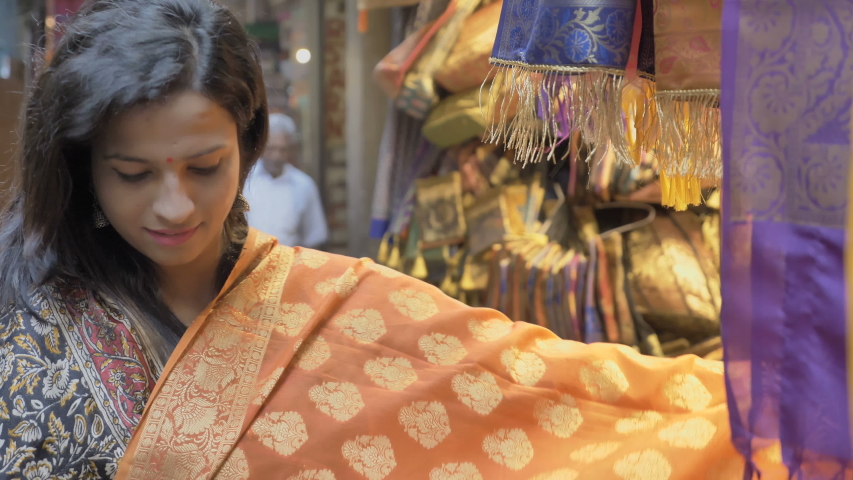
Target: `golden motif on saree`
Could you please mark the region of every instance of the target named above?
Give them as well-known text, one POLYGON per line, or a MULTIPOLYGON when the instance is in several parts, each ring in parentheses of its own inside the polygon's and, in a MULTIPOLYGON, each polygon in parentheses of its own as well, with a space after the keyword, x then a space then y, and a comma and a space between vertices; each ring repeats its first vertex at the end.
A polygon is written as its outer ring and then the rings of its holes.
POLYGON ((265 478, 394 480, 399 478, 464 479, 517 478, 521 479, 646 478, 688 479, 717 465, 726 466, 738 459, 731 445, 721 440, 729 434, 722 376, 691 358, 664 360, 640 356, 630 348, 562 341, 543 328, 510 321, 493 311, 466 307, 431 287, 404 276, 389 278, 367 260, 353 260, 331 255, 316 269, 295 259, 321 257, 282 247, 267 248, 271 241, 252 232, 244 254, 261 256, 260 262, 240 258, 233 277, 243 280, 228 287, 215 307, 190 330, 168 365, 120 467, 116 479, 169 477, 231 479, 265 478), (348 296, 316 293, 314 284, 343 275, 349 268, 358 278, 356 290, 348 296), (336 321, 350 312, 378 311, 386 333, 376 338, 373 322, 336 321), (199 386, 223 386, 217 394, 199 386), (240 269, 256 263, 249 273, 240 269))

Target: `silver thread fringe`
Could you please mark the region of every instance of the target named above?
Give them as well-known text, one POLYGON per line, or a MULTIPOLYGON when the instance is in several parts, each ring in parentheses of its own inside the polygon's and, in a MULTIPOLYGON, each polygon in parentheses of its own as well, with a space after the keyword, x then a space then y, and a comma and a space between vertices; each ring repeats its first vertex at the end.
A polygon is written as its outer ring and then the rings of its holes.
POLYGON ((481 108, 486 101, 491 114, 487 116, 491 125, 485 139, 491 143, 501 143, 517 152, 517 158, 522 158, 524 164, 543 160, 556 161, 555 146, 568 139, 572 132, 581 132, 582 141, 591 146, 584 161, 592 160, 596 148, 603 148, 611 143, 619 161, 634 164, 626 140, 622 104, 623 72, 615 69, 571 68, 554 69, 546 66, 530 66, 492 60, 498 72, 489 90, 487 100, 483 97, 486 81, 481 88, 481 108))

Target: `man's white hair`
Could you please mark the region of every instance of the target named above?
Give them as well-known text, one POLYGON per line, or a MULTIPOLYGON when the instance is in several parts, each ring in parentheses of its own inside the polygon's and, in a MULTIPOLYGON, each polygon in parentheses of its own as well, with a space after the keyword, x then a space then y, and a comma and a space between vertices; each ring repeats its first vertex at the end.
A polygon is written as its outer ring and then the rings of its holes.
POLYGON ((297 140, 298 133, 294 120, 290 117, 281 113, 274 113, 269 116, 270 133, 275 134, 285 134, 294 141, 297 140))

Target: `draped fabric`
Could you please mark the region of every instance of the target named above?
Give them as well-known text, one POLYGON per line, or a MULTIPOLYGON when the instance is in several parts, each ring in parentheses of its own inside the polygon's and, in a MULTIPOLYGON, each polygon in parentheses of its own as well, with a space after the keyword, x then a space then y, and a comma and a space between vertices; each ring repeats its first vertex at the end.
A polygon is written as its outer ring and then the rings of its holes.
POLYGON ((243 253, 219 298, 190 328, 164 370, 116 475, 119 480, 156 478, 233 479, 263 478, 304 479, 556 479, 614 478, 739 479, 744 464, 730 444, 721 363, 690 357, 669 360, 644 357, 624 346, 563 341, 545 329, 522 322, 513 323, 495 311, 465 307, 434 288, 372 262, 277 246, 271 238, 252 230, 243 253))
MULTIPOLYGON (((422 145, 424 141, 420 133, 424 123, 397 110, 392 99, 387 106, 383 133, 380 146, 375 185, 372 203, 370 232, 371 238, 380 239, 391 233, 398 234, 401 230, 393 228, 392 221, 395 212, 400 211, 400 205, 413 182, 412 171, 416 171, 416 177, 421 171, 422 145)), ((392 43, 396 45, 402 44, 407 33, 411 35, 422 28, 428 30, 427 25, 441 16, 449 4, 450 0, 427 0, 420 2, 415 12, 407 11, 394 11, 392 43)), ((387 238, 383 245, 388 246, 387 238)))
POLYGON ((497 75, 506 77, 506 85, 518 99, 518 115, 513 118, 498 118, 492 133, 492 141, 499 141, 516 150, 527 160, 536 161, 546 154, 551 158, 554 145, 565 140, 568 131, 580 131, 588 142, 600 146, 613 141, 621 159, 628 160, 629 154, 624 140, 625 132, 621 106, 621 88, 631 49, 638 0, 574 0, 563 2, 544 0, 505 0, 491 60, 501 71, 497 75))
POLYGON ((0 310, 0 445, 4 449, 0 461, 0 475, 4 478, 44 479, 89 479, 112 478, 138 424, 162 367, 152 362, 130 320, 101 296, 94 294, 75 281, 55 280, 32 293, 26 304, 0 310))
POLYGON ((389 228, 392 207, 391 203, 392 179, 395 168, 395 149, 398 136, 397 122, 399 115, 391 102, 389 102, 386 112, 383 132, 379 147, 375 185, 372 203, 370 233, 371 238, 379 239, 383 237, 389 228))
POLYGON ((853 3, 846 0, 726 0, 723 15, 723 47, 722 96, 724 155, 722 278, 722 315, 728 391, 734 443, 760 473, 773 478, 835 479, 853 476, 846 369, 845 290, 843 260, 848 203, 847 183, 850 161, 850 111, 853 76, 850 47, 853 36, 853 3))
POLYGON ((484 5, 466 20, 458 39, 445 61, 436 72, 435 81, 451 93, 460 93, 476 87, 480 87, 485 79, 490 81, 494 72, 491 68, 489 60, 497 32, 503 1, 497 0, 490 4, 484 5))

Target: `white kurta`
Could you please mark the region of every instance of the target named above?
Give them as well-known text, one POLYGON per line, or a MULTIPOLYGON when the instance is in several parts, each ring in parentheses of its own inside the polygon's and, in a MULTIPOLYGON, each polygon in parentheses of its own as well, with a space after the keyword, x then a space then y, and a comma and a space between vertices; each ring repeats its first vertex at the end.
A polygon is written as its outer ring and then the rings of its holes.
POLYGON ((249 225, 265 233, 275 236, 281 244, 292 247, 298 246, 316 248, 328 240, 328 229, 320 196, 316 185, 310 176, 290 165, 285 166, 283 173, 277 178, 273 178, 259 161, 250 174, 244 189, 244 194, 251 207, 248 217, 249 225))

